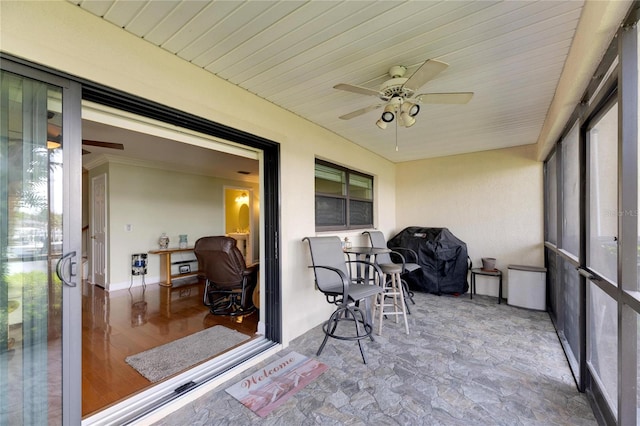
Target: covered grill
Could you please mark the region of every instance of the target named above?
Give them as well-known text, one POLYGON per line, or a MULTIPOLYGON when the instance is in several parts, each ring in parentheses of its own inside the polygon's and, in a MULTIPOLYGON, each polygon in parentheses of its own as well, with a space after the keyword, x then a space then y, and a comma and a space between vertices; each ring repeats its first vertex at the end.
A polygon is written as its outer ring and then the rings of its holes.
POLYGON ((468 291, 469 285, 467 280, 468 272, 468 257, 466 244, 455 236, 446 228, 431 228, 414 226, 406 228, 388 241, 388 248, 399 247, 415 250, 418 257, 417 262, 420 268, 411 272, 406 273, 402 276, 412 290, 437 294, 461 294, 468 291))

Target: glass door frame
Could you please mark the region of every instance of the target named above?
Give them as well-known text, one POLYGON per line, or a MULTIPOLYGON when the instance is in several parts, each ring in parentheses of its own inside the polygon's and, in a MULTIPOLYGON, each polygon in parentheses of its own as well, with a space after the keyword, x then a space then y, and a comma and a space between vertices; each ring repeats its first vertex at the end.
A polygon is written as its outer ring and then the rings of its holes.
MULTIPOLYGON (((613 72, 611 80, 605 84, 606 88, 590 109, 583 126, 582 135, 584 142, 584 154, 581 158, 584 175, 584 190, 583 205, 584 215, 582 235, 583 235, 581 262, 578 268, 584 288, 585 296, 584 300, 586 317, 585 322, 584 358, 585 380, 585 390, 598 408, 600 418, 606 419, 606 424, 615 424, 618 414, 608 409, 609 405, 605 390, 601 388, 602 384, 597 377, 597 373, 590 361, 588 354, 591 342, 594 338, 593 331, 589 327, 595 314, 591 308, 592 304, 590 287, 594 285, 615 302, 618 289, 616 283, 605 277, 590 267, 588 259, 592 243, 590 225, 592 217, 591 205, 592 189, 590 184, 592 175, 595 171, 590 167, 591 161, 591 156, 596 154, 591 150, 593 142, 590 137, 590 132, 611 109, 620 107, 617 86, 617 72, 613 72)), ((617 352, 619 349, 620 341, 618 320, 617 352)), ((619 376, 618 379, 618 394, 616 398, 620 399, 619 376)), ((616 172, 616 177, 619 177, 619 168, 616 172)), ((620 128, 620 123, 618 118, 618 128, 620 128)))
POLYGON ((638 366, 639 362, 638 341, 638 319, 640 315, 640 289, 638 240, 638 217, 639 199, 638 177, 640 173, 638 161, 639 139, 639 69, 640 59, 638 38, 640 34, 637 26, 638 14, 637 4, 632 19, 619 32, 618 48, 620 53, 619 88, 620 95, 619 110, 619 181, 618 220, 619 244, 618 269, 618 339, 619 343, 618 364, 618 424, 638 424, 638 366), (636 389, 636 393, 628 392, 629 389, 636 389))
MULTIPOLYGON (((637 24, 640 14, 640 4, 635 4, 594 74, 595 78, 586 90, 581 104, 577 106, 567 125, 580 122, 580 218, 581 224, 579 265, 581 296, 581 348, 581 360, 578 371, 571 365, 579 390, 586 393, 598 422, 604 424, 639 425, 640 394, 639 365, 640 296, 639 215, 639 167, 639 92, 640 34, 637 24), (617 253, 615 277, 617 284, 590 268, 587 259, 590 241, 590 179, 589 160, 590 156, 589 129, 616 101, 618 110, 617 139, 618 147, 616 185, 617 204, 611 206, 611 213, 616 215, 617 253), (586 350, 593 337, 588 329, 591 319, 589 293, 596 288, 617 305, 613 314, 617 329, 617 369, 616 373, 617 399, 608 403, 592 368, 587 365, 586 350)), ((551 265, 566 254, 562 249, 561 233, 562 199, 554 191, 560 192, 562 159, 560 139, 545 161, 545 237, 546 265, 551 265), (554 194, 552 201, 547 198, 554 194), (556 242, 549 238, 555 236, 556 242)), ((548 274, 548 288, 554 292, 558 286, 558 274, 548 274)), ((564 325, 555 320, 550 312, 558 333, 564 325)))
MULTIPOLYGON (((261 183, 263 187, 260 222, 261 234, 261 269, 264 273, 264 293, 263 298, 265 314, 264 337, 240 348, 233 361, 226 360, 209 368, 204 374, 186 373, 180 376, 189 386, 179 386, 180 392, 169 389, 152 389, 147 393, 142 393, 102 411, 88 419, 88 423, 124 423, 143 417, 163 405, 183 396, 183 392, 193 390, 231 369, 251 360, 256 360, 269 350, 277 349, 282 340, 282 311, 280 242, 280 143, 249 133, 93 82, 58 71, 0 52, 0 62, 2 69, 60 86, 69 99, 63 104, 66 127, 63 142, 74 151, 64 150, 63 162, 72 168, 65 172, 65 209, 72 210, 63 223, 65 232, 71 232, 63 247, 65 253, 72 251, 81 254, 82 226, 82 200, 69 194, 82 194, 81 119, 81 102, 85 100, 127 112, 137 114, 243 145, 261 150, 262 154, 260 169, 261 183)), ((82 424, 82 352, 80 343, 82 338, 82 289, 80 284, 73 288, 64 286, 63 295, 63 347, 66 351, 63 357, 63 423, 73 425, 82 424)))
POLYGON ((82 288, 79 273, 79 255, 81 251, 81 200, 74 198, 73 194, 81 194, 81 85, 66 78, 45 72, 3 57, 0 65, 3 70, 31 79, 40 81, 61 88, 62 92, 63 130, 62 134, 63 172, 62 194, 63 200, 63 255, 75 252, 69 264, 69 281, 72 286, 62 284, 62 364, 61 368, 62 398, 62 420, 64 425, 76 425, 81 423, 82 365, 81 351, 82 327, 81 306, 82 288))

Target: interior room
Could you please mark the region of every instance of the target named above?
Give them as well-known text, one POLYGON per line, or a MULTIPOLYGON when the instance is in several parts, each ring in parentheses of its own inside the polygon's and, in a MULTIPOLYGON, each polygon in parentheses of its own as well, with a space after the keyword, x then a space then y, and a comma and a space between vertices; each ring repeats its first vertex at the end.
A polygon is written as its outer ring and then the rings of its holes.
MULTIPOLYGON (((236 239, 248 266, 260 255, 252 253, 259 240, 258 232, 259 204, 251 194, 259 193, 258 162, 252 154, 227 145, 218 145, 223 151, 194 145, 197 135, 175 134, 173 141, 167 129, 145 128, 130 117, 124 123, 114 124, 115 117, 88 105, 83 115, 96 119, 83 121, 83 366, 83 415, 88 416, 153 385, 153 381, 141 376, 126 360, 126 358, 220 324, 253 338, 258 330, 260 312, 238 317, 212 315, 203 303, 204 283, 198 278, 199 266, 192 249, 171 254, 169 273, 162 273, 165 263, 159 240, 164 235, 169 239, 168 247, 193 249, 196 239, 207 236, 226 235, 236 239), (134 268, 134 261, 144 255, 144 267, 134 268), (99 237, 99 223, 107 223, 104 237, 99 237), (171 287, 162 284, 172 275, 171 287), (96 213, 102 207, 103 218, 96 213), (242 155, 232 155, 233 149, 242 155), (156 136, 162 131, 165 137, 156 136)), ((259 288, 253 297, 259 307, 259 288)))
MULTIPOLYGON (((409 227, 446 228, 465 243, 472 268, 481 268, 483 258, 493 258, 502 283, 502 300, 496 275, 476 274, 476 294, 439 295, 420 293, 408 319, 409 332, 362 343, 370 357, 404 349, 434 355, 410 332, 463 306, 476 323, 500 317, 500 323, 470 331, 469 369, 491 358, 478 342, 513 343, 501 338, 520 321, 534 324, 530 339, 551 335, 549 354, 526 384, 550 381, 550 393, 534 398, 588 407, 591 424, 639 425, 638 320, 640 312, 638 253, 638 2, 634 1, 265 1, 155 2, 56 0, 43 2, 2 1, 0 8, 0 69, 2 77, 0 128, 0 278, 0 326, 0 383, 0 423, 114 424, 168 422, 183 409, 213 423, 218 405, 209 412, 200 397, 215 395, 223 405, 244 409, 224 391, 227 386, 294 349, 330 367, 315 382, 323 399, 301 406, 328 409, 339 418, 352 407, 335 398, 354 396, 330 391, 340 367, 348 364, 372 382, 381 379, 376 368, 363 363, 356 342, 330 342, 321 356, 322 327, 335 309, 317 289, 307 237, 334 237, 357 248, 371 244, 364 231, 381 231, 387 241, 409 227), (234 235, 237 250, 260 267, 252 300, 258 310, 246 316, 212 315, 191 249, 201 236, 234 235), (177 371, 154 382, 130 370, 124 359, 219 326, 247 338, 185 369, 180 356, 164 356, 177 371), (513 265, 544 268, 544 309, 529 311, 509 304, 520 281, 508 278, 513 265), (319 165, 332 167, 340 192, 321 191, 319 165), (125 392, 106 392, 106 381, 126 383, 125 392)), ((477 398, 492 380, 463 380, 460 396, 446 383, 437 391, 475 412, 521 406, 507 397, 526 387, 515 380, 491 402, 477 398)), ((390 371, 384 382, 402 385, 416 377, 428 381, 424 389, 444 378, 442 370, 428 374, 409 361, 402 372, 390 371)), ((459 354, 460 336, 437 326, 438 333, 425 333, 451 363, 459 354)), ((349 389, 385 420, 397 404, 380 404, 374 387, 363 390, 350 383, 349 389)), ((315 414, 297 409, 295 396, 279 409, 303 423, 315 414)), ((447 422, 417 408, 424 423, 447 422)), ((526 366, 515 352, 505 365, 526 366)), ((263 420, 248 412, 248 423, 263 420)))

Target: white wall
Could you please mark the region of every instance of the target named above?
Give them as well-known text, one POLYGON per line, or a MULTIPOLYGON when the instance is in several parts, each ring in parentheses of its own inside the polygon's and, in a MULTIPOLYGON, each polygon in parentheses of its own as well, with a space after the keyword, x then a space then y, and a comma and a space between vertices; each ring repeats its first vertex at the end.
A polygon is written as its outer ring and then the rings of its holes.
MULTIPOLYGON (((178 247, 179 234, 187 234, 189 245, 194 245, 197 238, 207 235, 224 235, 223 188, 226 185, 258 188, 255 184, 164 170, 156 168, 111 162, 107 165, 109 226, 108 255, 108 276, 107 289, 112 290, 128 288, 130 284, 131 255, 135 253, 144 253, 158 248, 158 238, 164 231, 170 239, 170 247, 178 247), (131 230, 127 230, 127 225, 131 225, 131 230)), ((159 282, 159 256, 149 254, 146 282, 159 282)), ((174 260, 187 260, 193 258, 193 254, 183 254, 177 253, 174 260)), ((105 172, 105 167, 100 167, 90 172, 90 176, 105 172)), ((140 280, 134 279, 134 285, 140 285, 140 280)))
POLYGON ((377 201, 384 207, 375 210, 377 225, 380 229, 392 229, 396 221, 393 206, 395 202, 395 173, 393 164, 338 136, 218 78, 86 12, 69 2, 56 0, 45 2, 3 2, 0 11, 0 47, 4 52, 166 105, 281 143, 281 170, 280 203, 282 280, 283 338, 285 343, 325 320, 331 309, 322 296, 314 290, 312 272, 306 267, 309 263, 308 249, 302 242, 303 236, 314 235, 314 157, 318 156, 375 176, 377 201))
MULTIPOLYGON (((164 231, 170 239, 170 247, 177 247, 179 234, 188 234, 192 240, 195 236, 221 234, 221 198, 216 199, 205 179, 199 176, 192 176, 161 170, 110 163, 108 183, 109 229, 109 274, 108 287, 110 291, 127 285, 130 278, 130 254, 135 253, 145 253, 158 247, 158 238, 164 231), (124 229, 127 224, 132 226, 131 232, 124 229)), ((159 260, 157 255, 148 255, 148 281, 159 282, 159 260)))
MULTIPOLYGON (((508 264, 518 264, 543 266, 543 172, 542 163, 535 160, 536 151, 535 144, 519 147, 401 163, 397 165, 396 229, 386 237, 391 237, 408 226, 445 227, 465 243, 474 266, 481 266, 481 257, 496 257, 498 267, 504 273, 503 294, 507 294, 508 264)), ((478 277, 477 281, 478 293, 497 296, 497 279, 478 277)))

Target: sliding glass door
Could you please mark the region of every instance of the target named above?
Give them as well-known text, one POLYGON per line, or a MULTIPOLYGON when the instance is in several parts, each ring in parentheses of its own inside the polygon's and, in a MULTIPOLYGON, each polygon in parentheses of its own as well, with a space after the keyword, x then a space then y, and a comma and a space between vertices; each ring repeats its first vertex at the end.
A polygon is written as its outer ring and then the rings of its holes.
POLYGON ((80 288, 75 276, 77 259, 75 253, 80 234, 80 227, 68 194, 73 189, 74 175, 72 138, 78 128, 68 114, 79 120, 80 89, 66 81, 3 61, 0 80, 0 240, 0 424, 79 424, 80 381, 79 374, 80 323, 78 319, 80 288))

